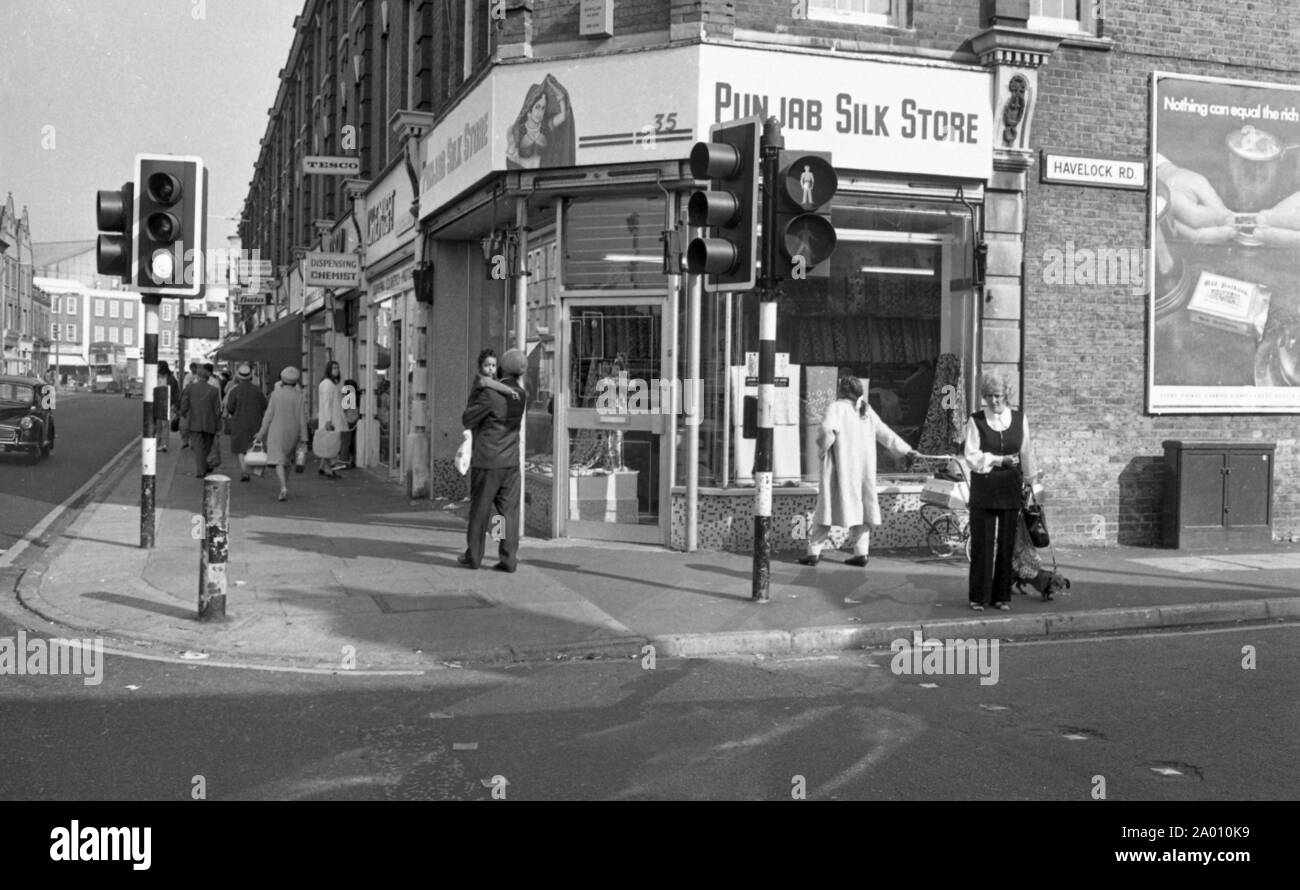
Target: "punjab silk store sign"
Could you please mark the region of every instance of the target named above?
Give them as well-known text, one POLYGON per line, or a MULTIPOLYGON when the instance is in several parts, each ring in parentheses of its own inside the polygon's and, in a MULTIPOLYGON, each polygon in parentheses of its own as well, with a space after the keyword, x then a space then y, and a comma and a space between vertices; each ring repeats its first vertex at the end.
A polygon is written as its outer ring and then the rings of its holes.
POLYGON ((899 64, 726 47, 699 45, 561 62, 534 62, 499 66, 427 135, 421 145, 420 204, 422 215, 430 215, 493 172, 686 159, 695 141, 707 140, 710 124, 753 115, 776 116, 782 123, 788 148, 831 151, 837 168, 987 180, 992 171, 992 147, 996 132, 990 104, 990 74, 950 67, 899 64))
POLYGON ((700 116, 708 124, 756 115, 781 119, 787 149, 832 151, 834 164, 839 169, 918 174, 986 180, 992 174, 992 144, 998 130, 992 116, 990 74, 980 71, 751 50, 706 45, 700 48, 700 116))

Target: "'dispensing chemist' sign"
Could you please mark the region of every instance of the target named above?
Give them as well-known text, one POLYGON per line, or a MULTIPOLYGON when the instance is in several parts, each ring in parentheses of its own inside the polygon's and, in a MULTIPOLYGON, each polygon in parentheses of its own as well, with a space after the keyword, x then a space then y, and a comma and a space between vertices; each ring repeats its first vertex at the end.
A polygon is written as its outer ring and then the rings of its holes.
POLYGON ((303 276, 305 287, 319 287, 339 289, 349 288, 358 286, 360 281, 360 259, 356 254, 346 253, 326 253, 312 252, 305 255, 303 276))

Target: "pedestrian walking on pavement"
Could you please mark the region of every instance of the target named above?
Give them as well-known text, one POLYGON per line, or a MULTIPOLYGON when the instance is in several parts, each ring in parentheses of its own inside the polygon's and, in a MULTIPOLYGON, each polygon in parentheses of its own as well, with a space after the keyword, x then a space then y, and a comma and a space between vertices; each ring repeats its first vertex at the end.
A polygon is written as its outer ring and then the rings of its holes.
POLYGON ((341 390, 340 403, 345 425, 341 436, 340 451, 338 458, 333 465, 335 469, 355 468, 355 447, 356 431, 360 416, 360 404, 361 392, 355 380, 348 379, 343 382, 341 390))
MULTIPOLYGON (((192 361, 189 365, 189 370, 182 380, 180 386, 182 393, 189 388, 190 385, 198 379, 198 362, 192 361)), ((188 417, 181 416, 179 422, 179 430, 182 441, 182 449, 187 449, 191 447, 189 435, 188 417)))
POLYGON ((228 432, 226 420, 224 413, 224 388, 213 363, 205 363, 202 367, 207 371, 209 384, 217 391, 222 413, 220 419, 220 425, 213 439, 212 447, 208 459, 208 471, 212 472, 220 467, 223 461, 222 442, 222 435, 228 432))
POLYGON ((1028 423, 1022 411, 1009 408, 1015 388, 1009 375, 1001 371, 989 371, 980 376, 980 393, 986 406, 969 417, 963 454, 971 471, 971 491, 969 501, 971 540, 971 556, 969 580, 969 602, 972 610, 981 611, 990 604, 1001 610, 1010 610, 1011 588, 1016 576, 1013 567, 1016 530, 1024 503, 1022 490, 1026 482, 1034 482, 1028 423))
POLYGON ((199 368, 195 380, 182 392, 180 411, 189 431, 190 446, 195 456, 195 476, 201 478, 208 474, 212 445, 221 425, 221 406, 219 392, 209 381, 209 373, 206 368, 199 368))
POLYGON ((274 465, 280 485, 279 500, 284 501, 288 496, 287 481, 288 469, 294 460, 298 446, 305 447, 307 439, 307 424, 299 371, 292 367, 286 367, 281 373, 279 382, 270 396, 256 439, 265 445, 269 465, 274 465))
POLYGON ((333 479, 341 478, 334 466, 335 460, 339 454, 342 434, 347 425, 341 405, 341 371, 338 361, 329 361, 326 366, 324 375, 318 386, 318 399, 317 432, 324 431, 335 435, 317 438, 316 445, 323 441, 332 444, 328 449, 323 447, 324 453, 317 453, 318 461, 318 474, 333 479))
POLYGON ((246 482, 251 479, 244 457, 252 446, 255 437, 260 429, 267 406, 267 397, 252 382, 252 368, 247 364, 242 364, 237 368, 236 377, 226 396, 226 414, 230 419, 231 434, 230 441, 231 451, 239 457, 241 474, 240 481, 246 482))
POLYGON ((845 562, 851 566, 866 567, 869 556, 870 527, 881 525, 883 521, 876 489, 877 442, 900 457, 914 455, 914 450, 885 424, 869 405, 860 380, 852 374, 840 374, 837 387, 837 399, 827 410, 818 435, 818 447, 821 460, 821 480, 805 555, 798 560, 801 564, 815 566, 834 526, 848 528, 854 555, 845 562))
POLYGON ((180 384, 166 361, 159 361, 157 367, 157 386, 155 391, 154 412, 156 438, 158 451, 168 452, 171 432, 179 427, 179 411, 181 392, 180 384), (167 398, 160 400, 157 396, 157 389, 166 388, 167 398))
POLYGON ((527 371, 527 361, 522 351, 512 348, 502 356, 499 363, 504 385, 519 397, 514 398, 487 386, 473 387, 462 420, 463 426, 473 434, 473 450, 470 469, 471 499, 466 552, 457 559, 461 565, 476 569, 482 564, 487 533, 499 534, 499 561, 493 568, 507 572, 515 572, 517 568, 520 499, 519 434, 527 402, 526 393, 518 379, 527 371), (493 511, 501 518, 493 523, 493 511))

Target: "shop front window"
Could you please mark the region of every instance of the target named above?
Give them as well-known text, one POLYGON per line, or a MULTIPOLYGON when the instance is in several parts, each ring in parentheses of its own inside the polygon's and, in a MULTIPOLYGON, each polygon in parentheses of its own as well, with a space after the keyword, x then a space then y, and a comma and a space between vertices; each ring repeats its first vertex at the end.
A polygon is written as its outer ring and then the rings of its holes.
MULTIPOLYGON (((820 470, 815 437, 826 410, 835 399, 837 376, 848 372, 864 380, 871 405, 886 424, 923 453, 952 453, 961 436, 968 395, 976 307, 972 279, 972 216, 963 204, 841 196, 832 213, 839 240, 826 277, 783 282, 777 322, 778 377, 774 410, 774 481, 779 484, 818 484, 820 470)), ((756 394, 759 298, 755 293, 705 297, 702 315, 703 417, 699 455, 701 486, 751 485, 754 441, 742 437, 744 396, 756 394)), ((882 447, 877 452, 879 474, 904 473, 910 468, 882 447)), ((679 461, 679 484, 684 483, 684 461, 679 461)))
POLYGON ((567 291, 660 290, 664 287, 662 233, 664 221, 664 201, 661 195, 648 196, 595 197, 570 199, 565 202, 563 222, 563 286, 567 291))

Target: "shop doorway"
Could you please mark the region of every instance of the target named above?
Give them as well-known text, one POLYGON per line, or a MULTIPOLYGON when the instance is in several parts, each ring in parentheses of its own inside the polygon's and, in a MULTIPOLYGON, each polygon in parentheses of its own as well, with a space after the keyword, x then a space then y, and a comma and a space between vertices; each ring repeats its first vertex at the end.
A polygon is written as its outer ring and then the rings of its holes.
POLYGON ((394 317, 392 303, 377 306, 374 318, 376 343, 375 366, 375 408, 378 431, 378 462, 388 469, 390 478, 400 472, 402 436, 402 395, 404 370, 403 355, 403 334, 401 320, 394 317))
POLYGON ((561 359, 555 417, 557 433, 555 501, 560 535, 644 543, 667 543, 667 490, 669 453, 661 439, 672 427, 671 411, 679 404, 662 381, 667 371, 662 329, 667 300, 662 297, 567 298, 563 301, 558 350, 561 359))

